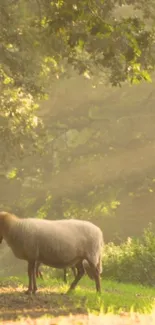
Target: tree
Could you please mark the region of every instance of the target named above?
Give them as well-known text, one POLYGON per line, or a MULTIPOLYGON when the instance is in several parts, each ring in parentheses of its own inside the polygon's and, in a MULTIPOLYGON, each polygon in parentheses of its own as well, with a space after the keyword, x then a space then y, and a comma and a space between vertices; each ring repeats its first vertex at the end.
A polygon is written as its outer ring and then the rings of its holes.
POLYGON ((41 15, 41 20, 38 22, 44 31, 48 52, 52 49, 51 55, 59 54, 61 58, 66 58, 68 62, 72 64, 80 73, 90 73, 92 76, 96 71, 101 70, 108 75, 110 82, 114 85, 120 84, 126 80, 134 81, 143 80, 149 80, 150 78, 148 73, 154 69, 154 38, 153 21, 154 17, 152 14, 155 8, 154 1, 150 1, 145 4, 144 1, 96 1, 92 0, 80 1, 61 1, 38 1, 41 15), (130 14, 125 18, 121 15, 121 10, 124 5, 128 6, 130 14), (137 9, 137 15, 133 12, 137 9), (57 40, 53 39, 56 35, 57 40), (120 15, 117 14, 120 9, 120 15))
POLYGON ((0 19, 1 23, 0 36, 1 41, 0 50, 1 63, 0 68, 0 100, 1 108, 0 112, 1 130, 1 160, 5 164, 11 158, 31 152, 33 144, 38 144, 40 129, 39 120, 35 114, 36 101, 45 95, 49 85, 55 77, 60 77, 67 74, 67 65, 71 65, 80 73, 89 78, 97 75, 100 80, 107 79, 114 87, 126 81, 137 82, 144 80, 150 81, 150 74, 154 69, 154 28, 153 23, 155 2, 151 0, 146 2, 142 0, 138 1, 131 0, 123 1, 103 0, 105 1, 85 0, 81 1, 75 0, 64 1, 60 0, 55 1, 45 0, 19 0, 2 0, 0 4, 0 19), (120 12, 127 5, 130 13, 125 19, 120 12))

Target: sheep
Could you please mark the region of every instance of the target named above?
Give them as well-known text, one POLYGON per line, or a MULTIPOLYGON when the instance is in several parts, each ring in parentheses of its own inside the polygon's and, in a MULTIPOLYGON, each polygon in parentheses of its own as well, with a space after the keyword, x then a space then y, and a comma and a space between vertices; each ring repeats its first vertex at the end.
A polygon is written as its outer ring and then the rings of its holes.
MULTIPOLYGON (((42 280, 43 278, 43 277, 42 273, 39 268, 40 268, 40 264, 42 263, 38 262, 36 264, 36 275, 37 279, 39 276, 42 280)), ((65 267, 64 271, 64 275, 63 279, 66 284, 67 282, 67 270, 65 267)), ((75 278, 76 276, 76 268, 74 267, 72 267, 72 271, 75 278)))
POLYGON ((68 291, 69 292, 75 288, 82 277, 84 276, 85 272, 90 273, 95 281, 96 289, 97 292, 101 292, 100 275, 102 272, 102 261, 103 235, 101 229, 92 223, 88 221, 74 219, 56 220, 52 220, 32 218, 27 218, 21 219, 14 215, 7 212, 0 212, 0 242, 3 238, 10 247, 15 256, 20 259, 26 260, 28 263, 28 277, 29 281, 27 293, 34 293, 37 291, 35 267, 37 262, 56 268, 76 267, 77 271, 77 274, 68 291))

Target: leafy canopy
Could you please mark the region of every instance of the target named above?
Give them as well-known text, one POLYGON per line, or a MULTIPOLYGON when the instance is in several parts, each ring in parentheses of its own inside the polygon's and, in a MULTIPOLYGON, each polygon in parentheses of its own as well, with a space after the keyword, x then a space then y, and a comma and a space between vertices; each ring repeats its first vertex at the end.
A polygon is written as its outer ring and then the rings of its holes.
POLYGON ((35 115, 36 101, 44 96, 54 78, 59 78, 67 75, 67 68, 70 64, 80 73, 90 78, 97 74, 99 80, 109 81, 114 87, 126 81, 137 82, 144 80, 151 81, 150 74, 154 69, 154 43, 155 39, 154 24, 154 14, 155 4, 154 0, 143 1, 126 0, 82 0, 64 0, 53 1, 47 0, 0 0, 0 20, 1 24, 0 33, 0 131, 1 160, 5 165, 8 159, 30 152, 38 140, 42 126, 39 120, 35 115), (129 14, 122 14, 125 8, 129 14))

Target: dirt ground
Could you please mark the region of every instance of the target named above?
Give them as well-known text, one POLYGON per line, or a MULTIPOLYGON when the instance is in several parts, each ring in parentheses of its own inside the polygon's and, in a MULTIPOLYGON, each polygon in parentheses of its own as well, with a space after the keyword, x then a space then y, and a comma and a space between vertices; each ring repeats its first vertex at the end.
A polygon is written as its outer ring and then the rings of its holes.
MULTIPOLYGON (((52 295, 50 289, 39 289, 36 295, 25 295, 23 287, 14 288, 11 286, 8 287, 0 287, 0 320, 16 320, 20 318, 20 317, 24 317, 37 318, 47 314, 52 317, 54 316, 67 315, 71 313, 73 314, 78 313, 86 313, 85 308, 73 306, 72 301, 72 297, 68 296, 64 294, 57 293, 52 291, 52 295)), ((83 305, 84 300, 81 305, 83 305)))

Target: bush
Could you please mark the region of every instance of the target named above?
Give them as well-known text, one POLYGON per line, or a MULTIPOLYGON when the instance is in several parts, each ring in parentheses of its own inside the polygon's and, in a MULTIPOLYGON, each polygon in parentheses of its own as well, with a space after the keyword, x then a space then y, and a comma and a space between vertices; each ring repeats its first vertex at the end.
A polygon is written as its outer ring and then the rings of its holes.
POLYGON ((109 243, 105 248, 103 259, 103 278, 110 278, 117 281, 139 283, 147 285, 151 285, 155 284, 155 236, 150 225, 144 232, 140 239, 132 238, 128 238, 127 241, 119 246, 114 245, 113 243, 109 243))

